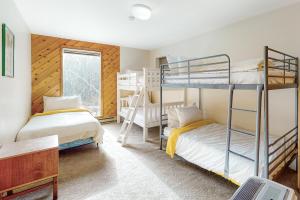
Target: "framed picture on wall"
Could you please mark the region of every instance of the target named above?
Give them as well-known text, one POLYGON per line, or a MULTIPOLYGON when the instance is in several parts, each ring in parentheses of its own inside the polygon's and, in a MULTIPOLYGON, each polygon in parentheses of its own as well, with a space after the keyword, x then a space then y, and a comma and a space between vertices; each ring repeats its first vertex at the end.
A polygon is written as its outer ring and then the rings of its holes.
POLYGON ((2 24, 2 76, 10 77, 13 78, 14 76, 14 48, 15 38, 13 32, 5 25, 7 24, 2 24))

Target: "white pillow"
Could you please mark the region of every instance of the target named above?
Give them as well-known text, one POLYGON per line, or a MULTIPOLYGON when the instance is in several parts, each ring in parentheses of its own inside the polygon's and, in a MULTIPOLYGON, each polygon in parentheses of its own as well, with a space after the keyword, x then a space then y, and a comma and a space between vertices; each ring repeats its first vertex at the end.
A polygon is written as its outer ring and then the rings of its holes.
POLYGON ((66 109, 80 108, 81 106, 81 98, 78 96, 71 96, 55 97, 51 97, 45 96, 43 97, 44 105, 44 112, 53 110, 66 109))
POLYGON ((178 128, 179 126, 179 120, 177 116, 177 114, 175 108, 170 108, 167 110, 168 120, 168 127, 171 128, 178 128))
POLYGON ((192 123, 193 122, 200 120, 204 119, 203 118, 201 110, 200 110, 195 106, 191 106, 189 107, 185 107, 175 108, 179 122, 180 127, 182 127, 192 123))

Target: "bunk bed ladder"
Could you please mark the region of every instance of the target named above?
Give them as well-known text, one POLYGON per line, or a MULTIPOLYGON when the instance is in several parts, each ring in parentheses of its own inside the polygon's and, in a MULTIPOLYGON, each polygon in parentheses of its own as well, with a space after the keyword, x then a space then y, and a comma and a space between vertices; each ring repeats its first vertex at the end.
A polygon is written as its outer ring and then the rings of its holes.
POLYGON ((144 90, 142 87, 139 91, 138 89, 133 96, 133 97, 128 108, 128 110, 125 117, 121 127, 118 139, 118 142, 121 142, 122 146, 126 145, 126 141, 130 132, 131 128, 133 123, 139 106, 143 98, 144 94, 144 90))
POLYGON ((239 108, 234 108, 233 105, 233 101, 235 85, 229 85, 229 96, 228 109, 227 130, 227 136, 226 151, 225 164, 224 173, 225 177, 229 178, 229 158, 230 154, 234 154, 243 158, 254 162, 254 175, 258 177, 259 169, 259 154, 260 138, 261 116, 261 105, 262 97, 263 85, 261 84, 257 86, 257 101, 256 110, 252 110, 239 108), (238 133, 239 134, 243 134, 247 135, 252 136, 255 138, 255 158, 253 159, 247 156, 234 151, 230 148, 231 142, 231 136, 232 132, 238 133), (256 129, 255 133, 247 132, 242 130, 234 129, 232 127, 232 112, 233 110, 256 113, 256 129))

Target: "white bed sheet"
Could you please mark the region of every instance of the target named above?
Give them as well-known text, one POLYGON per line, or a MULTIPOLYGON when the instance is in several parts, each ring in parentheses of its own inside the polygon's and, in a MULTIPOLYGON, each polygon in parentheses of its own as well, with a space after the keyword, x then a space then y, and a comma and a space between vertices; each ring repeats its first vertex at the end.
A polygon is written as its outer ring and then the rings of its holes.
MULTIPOLYGON (((188 161, 203 168, 218 174, 224 174, 226 147, 226 126, 214 123, 187 132, 179 137, 176 144, 176 154, 188 161)), ((251 161, 233 154, 230 154, 229 171, 229 178, 233 179, 237 182, 241 184, 245 182, 247 178, 254 175, 254 162, 251 161)), ((255 148, 254 137, 233 132, 231 140, 231 150, 238 152, 253 159, 254 158, 255 148)), ((168 127, 164 129, 164 135, 169 136, 172 129, 168 127)), ((261 174, 263 163, 262 156, 260 156, 260 172, 261 174)), ((270 142, 277 138, 270 136, 270 142)), ((262 155, 263 150, 261 147, 260 151, 260 155, 262 155)), ((274 156, 278 155, 281 151, 278 151, 274 156)), ((271 150, 275 149, 277 146, 274 146, 271 150)), ((273 156, 268 159, 273 159, 273 156)))
MULTIPOLYGON (((231 71, 230 78, 232 84, 264 84, 264 71, 259 71, 256 69, 241 69, 236 67, 231 71)), ((191 74, 190 78, 200 78, 198 79, 190 79, 191 84, 228 84, 228 78, 215 78, 218 77, 223 77, 228 76, 228 72, 219 71, 217 72, 196 72, 191 74)), ((188 79, 187 81, 188 76, 185 74, 180 74, 178 75, 166 75, 167 80, 166 78, 163 83, 170 84, 188 84, 188 79), (183 80, 177 80, 173 78, 187 78, 183 80)), ((269 84, 283 84, 283 78, 273 77, 268 77, 269 84)), ((269 69, 269 75, 277 75, 275 76, 283 75, 283 70, 273 70, 269 69)), ((286 83, 294 83, 294 78, 286 78, 286 83)), ((293 72, 286 72, 286 76, 293 76, 296 74, 293 72)))
POLYGON ((102 143, 104 131, 101 126, 100 122, 96 119, 88 112, 68 112, 64 113, 60 113, 49 115, 32 117, 25 126, 21 129, 17 135, 16 141, 36 138, 53 135, 58 135, 59 144, 63 144, 77 140, 82 139, 92 138, 97 143, 102 143))

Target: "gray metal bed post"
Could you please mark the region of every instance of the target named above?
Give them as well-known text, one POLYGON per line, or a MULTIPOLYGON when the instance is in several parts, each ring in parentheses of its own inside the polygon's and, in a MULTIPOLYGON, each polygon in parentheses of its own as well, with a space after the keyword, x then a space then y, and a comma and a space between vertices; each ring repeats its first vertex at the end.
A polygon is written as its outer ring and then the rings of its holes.
POLYGON ((260 144, 260 138, 261 120, 261 107, 262 95, 263 85, 258 85, 257 88, 257 101, 256 118, 256 126, 255 143, 256 147, 255 152, 255 160, 254 175, 257 176, 258 176, 259 170, 259 162, 260 144))
POLYGON ((233 94, 235 85, 231 85, 230 76, 230 58, 231 57, 227 56, 228 60, 228 75, 229 93, 229 100, 227 124, 227 134, 226 149, 224 174, 225 177, 228 177, 229 175, 229 159, 230 149, 231 133, 232 115, 232 110, 233 98, 233 94))
POLYGON ((265 164, 264 169, 263 177, 268 179, 269 177, 269 105, 268 86, 268 59, 269 55, 267 54, 269 53, 268 46, 265 46, 264 49, 264 78, 265 76, 264 85, 264 166, 265 164))
POLYGON ((162 84, 163 68, 165 66, 161 65, 160 68, 160 150, 162 150, 162 146, 163 138, 162 139, 163 134, 163 130, 162 123, 163 125, 162 119, 163 121, 162 117, 163 113, 162 112, 162 84))
POLYGON ((234 85, 229 85, 229 100, 227 124, 227 134, 226 147, 226 151, 225 164, 224 173, 225 177, 228 177, 229 173, 229 157, 230 151, 231 133, 232 115, 232 107, 233 99, 234 85))

